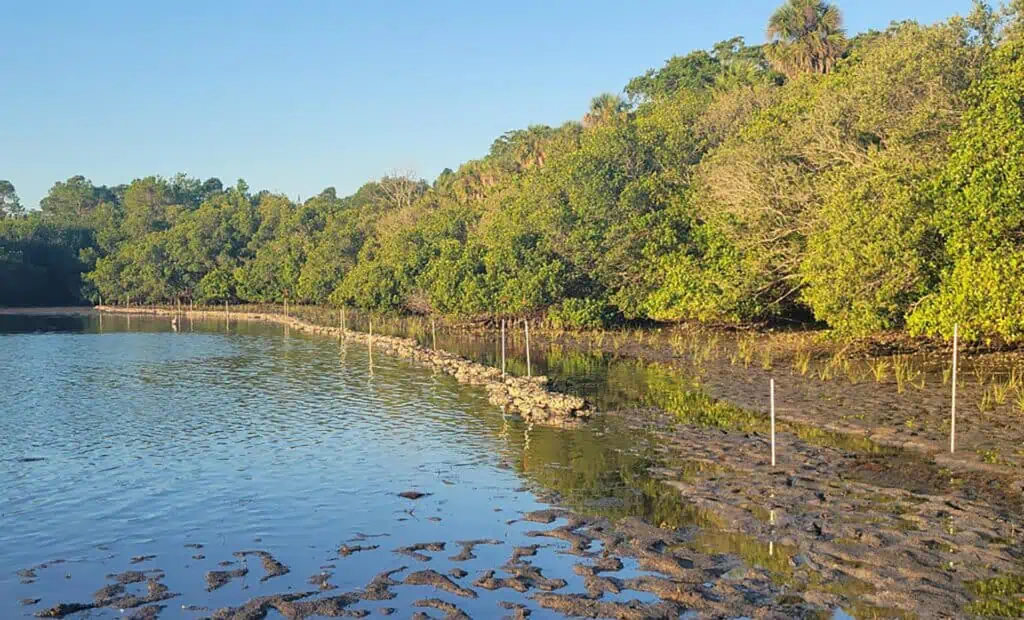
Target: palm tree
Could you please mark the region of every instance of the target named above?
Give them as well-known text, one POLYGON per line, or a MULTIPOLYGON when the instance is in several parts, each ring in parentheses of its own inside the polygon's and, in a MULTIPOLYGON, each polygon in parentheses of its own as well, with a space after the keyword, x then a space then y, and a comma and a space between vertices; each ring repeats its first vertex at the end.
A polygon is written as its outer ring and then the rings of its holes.
POLYGON ((583 119, 583 126, 589 128, 609 123, 624 117, 628 107, 628 105, 622 97, 613 93, 604 93, 593 98, 590 105, 590 109, 583 119))
POLYGON ((556 131, 550 127, 545 125, 530 125, 526 130, 513 130, 505 133, 492 144, 490 154, 500 160, 507 161, 516 171, 533 167, 543 167, 547 157, 548 143, 556 131))
POLYGON ((767 30, 768 44, 766 54, 773 67, 791 77, 800 73, 827 73, 832 70, 845 51, 847 42, 842 25, 842 15, 837 6, 821 0, 787 0, 769 19, 767 30))

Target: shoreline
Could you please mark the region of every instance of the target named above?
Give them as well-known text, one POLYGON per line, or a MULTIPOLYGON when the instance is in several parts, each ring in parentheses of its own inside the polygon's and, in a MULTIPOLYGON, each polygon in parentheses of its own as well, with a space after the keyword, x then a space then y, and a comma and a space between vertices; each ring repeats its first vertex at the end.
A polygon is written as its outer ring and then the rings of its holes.
MULTIPOLYGON (((479 363, 443 349, 436 350, 421 346, 413 339, 373 334, 373 347, 385 353, 433 367, 454 377, 461 383, 481 386, 487 389, 492 403, 522 417, 527 423, 566 428, 577 427, 598 411, 582 398, 548 390, 546 377, 502 377, 499 369, 479 363)), ((1024 493, 1024 479, 1013 465, 986 462, 977 454, 966 449, 950 454, 942 442, 919 437, 899 438, 902 428, 881 424, 867 429, 851 421, 824 420, 814 413, 795 411, 793 407, 784 406, 777 409, 777 420, 856 439, 866 440, 878 446, 917 454, 953 471, 979 472, 1013 478, 1015 490, 1024 493)), ((99 313, 152 316, 190 316, 195 318, 224 320, 224 310, 194 310, 138 306, 64 306, 31 308, 0 308, 0 315, 61 316, 87 316, 99 313)), ((273 323, 308 333, 368 345, 371 336, 366 332, 324 326, 274 312, 231 312, 229 307, 228 316, 233 320, 273 323)), ((616 347, 615 355, 672 369, 685 362, 662 350, 657 342, 633 342, 633 337, 622 350, 616 347)), ((585 351, 584 341, 591 337, 589 333, 554 335, 538 329, 537 342, 562 345, 585 351)), ((767 416, 767 410, 725 391, 711 390, 708 395, 724 403, 767 416)), ((759 375, 764 374, 756 364, 743 370, 759 375)), ((599 351, 609 352, 609 348, 598 346, 599 351)), ((811 378, 802 382, 809 384, 816 382, 811 378)), ((806 378, 794 377, 797 382, 806 378)))
MULTIPOLYGON (((1019 547, 1015 533, 1021 530, 1020 507, 985 492, 993 482, 1004 483, 1008 496, 1017 483, 970 476, 954 487, 946 484, 950 475, 939 470, 937 454, 907 450, 920 460, 852 452, 844 447, 818 445, 786 430, 779 431, 779 467, 768 467, 765 434, 696 426, 675 420, 671 414, 653 410, 645 417, 639 407, 604 412, 624 417, 628 428, 652 430, 666 461, 650 471, 651 478, 689 506, 677 522, 641 524, 627 519, 614 525, 580 512, 555 509, 538 512, 568 519, 567 526, 556 526, 548 537, 569 541, 578 552, 587 542, 608 536, 616 556, 638 558, 655 570, 668 570, 668 581, 608 581, 617 589, 656 587, 661 600, 725 612, 762 611, 770 617, 786 617, 849 603, 866 604, 847 608, 890 617, 893 610, 911 609, 924 615, 957 615, 985 598, 974 592, 971 584, 1015 574, 1019 547), (733 588, 758 592, 760 602, 750 609, 733 588), (718 583, 709 599, 698 583, 718 583), (654 548, 643 542, 661 540, 654 548)), ((424 348, 407 339, 374 335, 373 346, 380 351, 438 367, 465 383, 480 384, 500 371, 468 361, 483 374, 444 360, 465 359, 448 352, 424 348)), ((369 334, 316 325, 294 317, 262 312, 227 312, 228 319, 273 323, 311 334, 341 338, 369 346, 369 334)), ((543 606, 569 613, 590 610, 596 599, 534 592, 533 598, 543 606)), ((96 309, 92 311, 143 316, 189 316, 224 321, 225 311, 176 312, 171 309, 96 309)), ((581 569, 598 594, 598 576, 585 567, 581 569)), ((492 582, 485 574, 473 587, 488 589, 492 582)), ((957 469, 974 469, 959 460, 957 469)), ((547 503, 562 504, 555 494, 547 503)))
POLYGON ((593 406, 581 398, 547 390, 547 377, 524 378, 507 375, 503 378, 500 370, 470 360, 450 352, 422 347, 415 340, 317 325, 295 317, 270 313, 262 313, 198 310, 178 312, 172 309, 153 308, 143 309, 98 306, 93 309, 98 313, 161 316, 182 316, 199 318, 273 323, 303 332, 359 343, 391 355, 427 365, 452 376, 460 383, 482 386, 488 391, 490 402, 520 416, 529 424, 570 428, 583 423, 596 412, 593 406))

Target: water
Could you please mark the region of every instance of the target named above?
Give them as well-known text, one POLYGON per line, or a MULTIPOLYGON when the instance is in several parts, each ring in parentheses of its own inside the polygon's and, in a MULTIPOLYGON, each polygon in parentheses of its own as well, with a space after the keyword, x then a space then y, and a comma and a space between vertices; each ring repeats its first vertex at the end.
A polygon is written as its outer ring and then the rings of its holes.
MULTIPOLYGON (((546 507, 542 499, 557 491, 563 504, 612 516, 634 515, 669 524, 685 518, 685 505, 665 490, 637 483, 655 460, 643 436, 615 429, 615 420, 601 420, 581 431, 528 430, 487 403, 484 391, 457 385, 453 379, 387 356, 369 358, 362 348, 294 334, 270 325, 183 321, 176 332, 166 319, 131 317, 46 318, 0 316, 0 489, 0 617, 27 615, 60 602, 90 601, 108 573, 159 568, 167 573, 163 582, 176 594, 164 614, 197 617, 209 612, 181 610, 184 604, 216 609, 266 594, 313 589, 306 579, 325 570, 339 593, 363 587, 376 573, 405 565, 445 572, 456 565, 474 575, 507 561, 513 546, 539 542, 523 535, 538 525, 515 520, 520 513, 546 507), (249 575, 211 592, 205 591, 204 572, 240 566, 234 551, 265 550, 290 568, 289 574, 262 582, 258 559, 248 557, 249 575), (392 553, 397 547, 442 540, 448 547, 427 564, 392 553), (490 538, 503 544, 476 547, 477 560, 453 562, 446 558, 459 552, 456 540, 490 538), (337 547, 347 541, 380 549, 338 558, 337 547), (396 495, 411 488, 430 495, 413 502, 396 495), (16 572, 41 565, 33 578, 16 572), (42 599, 38 606, 21 606, 23 599, 42 599)), ((517 592, 479 590, 479 600, 447 597, 473 616, 499 615, 498 600, 519 600, 544 617, 545 612, 517 592)), ((568 580, 567 593, 584 591, 560 545, 552 544, 534 559, 547 576, 568 580)), ((403 586, 394 602, 357 604, 353 609, 409 608, 414 598, 437 595, 428 588, 403 586)), ((117 609, 91 611, 91 617, 119 617, 117 609)), ((633 591, 625 598, 652 599, 633 591)), ((637 573, 628 563, 621 577, 637 573)))

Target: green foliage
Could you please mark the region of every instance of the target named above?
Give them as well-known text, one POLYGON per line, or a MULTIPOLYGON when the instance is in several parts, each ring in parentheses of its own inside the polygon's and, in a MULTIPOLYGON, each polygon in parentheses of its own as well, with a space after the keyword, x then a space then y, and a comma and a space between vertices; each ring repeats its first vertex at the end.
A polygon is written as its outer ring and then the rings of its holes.
POLYGON ((10 181, 4 180, 0 180, 0 219, 18 217, 24 216, 24 209, 17 194, 14 186, 10 181))
POLYGON ((17 306, 54 305, 77 302, 80 294, 80 277, 82 265, 79 259, 80 252, 92 243, 91 232, 83 228, 70 227, 47 221, 35 214, 26 218, 0 220, 0 306, 7 305, 17 306))
POLYGON ((563 300, 558 304, 549 308, 547 315, 548 322, 557 328, 566 329, 593 329, 605 327, 611 324, 614 319, 614 314, 611 308, 600 299, 588 299, 568 298, 563 300))
POLYGON ((971 90, 971 106, 952 142, 953 150, 939 184, 940 205, 939 218, 948 259, 943 270, 938 290, 927 297, 911 316, 911 327, 915 332, 950 336, 955 323, 960 323, 962 333, 968 340, 997 335, 1010 342, 1024 340, 1024 209, 1024 111, 1020 103, 1024 98, 1024 41, 1012 39, 996 49, 989 61, 984 75, 971 90))
POLYGON ((206 304, 229 301, 235 298, 235 280, 230 270, 226 268, 220 267, 206 273, 198 283, 195 298, 199 303, 206 304))
MULTIPOLYGON (((1018 1, 1003 16, 980 2, 969 16, 928 27, 908 21, 846 39, 837 7, 821 0, 789 0, 769 19, 769 44, 750 47, 739 37, 672 59, 627 83, 624 94, 597 95, 580 120, 556 127, 533 125, 501 134, 483 158, 443 171, 431 185, 408 174, 390 174, 340 198, 332 187, 301 203, 238 181, 228 188, 218 179, 143 177, 123 186, 97 187, 80 175, 54 184, 38 212, 23 216, 13 184, 0 180, 0 303, 20 304, 116 301, 280 302, 345 305, 377 312, 410 312, 473 316, 541 316, 562 328, 598 327, 620 320, 818 320, 848 337, 908 326, 917 333, 947 335, 958 322, 966 339, 1024 340, 1024 111, 1024 65, 1018 1)), ((704 424, 732 424, 734 414, 696 396, 665 389, 664 405, 704 424)))
POLYGON ((817 107, 797 131, 811 136, 801 150, 819 173, 812 189, 817 203, 810 214, 806 251, 799 267, 803 285, 801 299, 819 319, 847 334, 859 335, 903 326, 906 313, 935 286, 942 245, 934 219, 934 183, 949 155, 948 137, 956 130, 966 106, 963 95, 981 69, 979 49, 964 43, 968 35, 962 27, 942 25, 925 28, 907 23, 867 44, 818 87, 817 107))

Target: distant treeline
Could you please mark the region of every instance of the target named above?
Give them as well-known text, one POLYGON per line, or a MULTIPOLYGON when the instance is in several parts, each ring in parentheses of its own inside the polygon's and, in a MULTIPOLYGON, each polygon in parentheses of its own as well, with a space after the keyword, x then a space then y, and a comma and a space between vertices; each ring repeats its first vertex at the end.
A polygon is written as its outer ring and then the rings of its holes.
POLYGON ((1000 11, 979 2, 970 15, 929 26, 895 22, 888 30, 846 37, 837 8, 819 0, 791 0, 769 18, 769 43, 751 47, 738 38, 669 61, 626 84, 623 95, 598 95, 581 121, 509 131, 497 139, 485 157, 444 171, 433 184, 399 173, 368 183, 351 196, 339 197, 332 187, 299 204, 279 194, 185 177, 137 179, 127 186, 98 187, 79 175, 55 184, 36 212, 22 213, 12 184, 0 181, 0 305, 94 302, 281 302, 347 305, 375 311, 432 312, 465 316, 535 314, 566 327, 602 325, 624 320, 760 320, 778 317, 819 321, 848 336, 890 329, 949 336, 956 321, 967 338, 1024 339, 1024 32, 1020 0, 1000 11))

